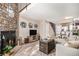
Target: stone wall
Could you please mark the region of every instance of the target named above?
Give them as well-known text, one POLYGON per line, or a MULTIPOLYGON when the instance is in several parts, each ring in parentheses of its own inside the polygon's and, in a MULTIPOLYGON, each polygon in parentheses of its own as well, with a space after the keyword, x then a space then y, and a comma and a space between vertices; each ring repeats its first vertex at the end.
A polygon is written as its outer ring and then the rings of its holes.
POLYGON ((18 26, 18 22, 17 24, 19 16, 18 11, 18 4, 14 3, 0 3, 0 31, 6 30, 7 31, 13 30, 17 30, 18 26))

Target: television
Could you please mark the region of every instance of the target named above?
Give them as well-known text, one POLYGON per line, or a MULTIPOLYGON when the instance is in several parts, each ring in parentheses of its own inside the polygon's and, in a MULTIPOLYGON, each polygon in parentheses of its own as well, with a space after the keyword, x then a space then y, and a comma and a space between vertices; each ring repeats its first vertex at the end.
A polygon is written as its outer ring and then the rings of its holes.
POLYGON ((37 30, 30 30, 30 37, 32 35, 36 35, 37 34, 37 30))

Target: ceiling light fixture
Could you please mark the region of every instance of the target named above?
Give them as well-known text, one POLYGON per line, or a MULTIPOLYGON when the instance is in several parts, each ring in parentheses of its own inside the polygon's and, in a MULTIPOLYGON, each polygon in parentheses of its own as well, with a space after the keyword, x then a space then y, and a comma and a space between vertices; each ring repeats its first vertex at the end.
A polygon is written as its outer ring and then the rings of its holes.
POLYGON ((65 19, 70 19, 74 17, 70 16, 68 17, 63 18, 65 19))

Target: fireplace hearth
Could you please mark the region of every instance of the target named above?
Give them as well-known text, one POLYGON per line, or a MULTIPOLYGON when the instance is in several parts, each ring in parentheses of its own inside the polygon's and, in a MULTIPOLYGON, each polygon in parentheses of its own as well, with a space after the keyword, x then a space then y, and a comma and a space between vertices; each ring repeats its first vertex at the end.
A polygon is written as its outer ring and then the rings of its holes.
POLYGON ((1 43, 1 47, 0 50, 1 48, 0 52, 1 50, 0 54, 4 55, 3 54, 5 53, 5 49, 7 53, 8 50, 6 49, 11 48, 12 49, 16 44, 16 31, 1 31, 1 40, 0 45, 1 43))

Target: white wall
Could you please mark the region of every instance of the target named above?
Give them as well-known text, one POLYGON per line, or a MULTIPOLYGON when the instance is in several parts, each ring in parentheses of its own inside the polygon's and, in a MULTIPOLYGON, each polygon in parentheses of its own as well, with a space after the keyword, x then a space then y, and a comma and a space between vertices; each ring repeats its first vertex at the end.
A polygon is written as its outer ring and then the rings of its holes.
POLYGON ((42 20, 41 19, 40 23, 39 27, 40 25, 39 29, 40 35, 42 39, 50 37, 53 37, 54 39, 55 34, 54 36, 54 32, 51 26, 48 21, 42 20))
MULTIPOLYGON (((38 30, 37 28, 39 35, 40 33, 41 38, 43 39, 49 37, 53 37, 54 36, 54 32, 50 25, 48 21, 40 19, 42 20, 38 21, 31 19, 27 17, 25 18, 21 16, 19 19, 19 37, 22 37, 22 39, 27 38, 25 37, 29 36, 29 32, 30 28, 28 26, 29 21, 30 22, 34 24, 38 24, 38 30), (26 28, 22 28, 20 25, 21 22, 23 22, 21 21, 26 22, 27 26, 26 28)), ((34 29, 36 28, 31 28, 34 29)))
POLYGON ((39 27, 40 25, 39 29, 40 35, 42 39, 45 38, 46 38, 46 24, 44 20, 42 20, 41 19, 40 23, 39 27))
POLYGON ((32 24, 38 24, 38 21, 33 20, 28 18, 29 17, 23 17, 21 14, 19 17, 19 37, 22 37, 22 39, 27 38, 25 37, 29 36, 29 31, 30 29, 34 29, 38 30, 38 27, 37 29, 33 27, 34 28, 29 28, 28 24, 29 24, 30 21, 32 24), (26 24, 26 28, 22 28, 20 25, 21 22, 25 22, 26 24))
MULTIPOLYGON (((53 30, 50 25, 49 22, 50 21, 46 21, 48 20, 43 17, 39 17, 37 18, 37 15, 36 18, 38 19, 30 18, 32 17, 30 16, 34 17, 34 15, 29 16, 26 10, 25 10, 21 12, 19 18, 19 37, 22 37, 22 39, 27 38, 25 37, 29 36, 29 32, 28 23, 31 22, 34 24, 34 23, 38 24, 38 30, 37 28, 39 35, 40 33, 41 38, 44 39, 42 38, 47 38, 49 35, 49 37, 54 36, 54 34, 53 30), (21 23, 23 21, 27 23, 27 27, 26 28, 22 28, 20 25, 20 21, 21 23)), ((32 29, 34 29, 33 27, 32 29)))

